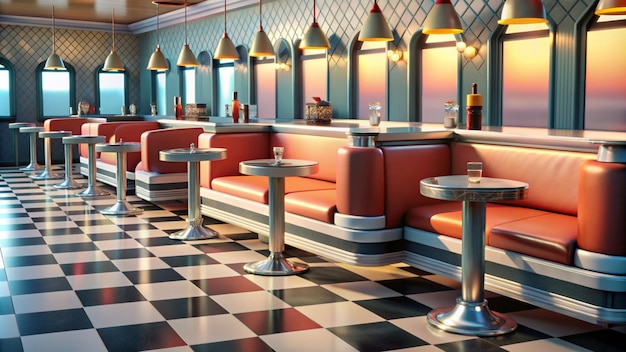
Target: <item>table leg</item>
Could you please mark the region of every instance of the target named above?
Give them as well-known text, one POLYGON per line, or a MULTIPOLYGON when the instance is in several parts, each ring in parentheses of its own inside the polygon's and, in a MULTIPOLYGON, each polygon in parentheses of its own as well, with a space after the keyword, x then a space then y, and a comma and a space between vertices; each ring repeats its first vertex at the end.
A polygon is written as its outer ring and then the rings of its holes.
POLYGON ((64 144, 65 164, 65 174, 64 181, 54 186, 55 188, 60 189, 75 189, 82 188, 82 186, 73 180, 73 176, 72 171, 73 171, 72 164, 73 160, 72 151, 72 144, 64 144))
POLYGON ((215 238, 220 235, 216 232, 203 226, 203 219, 200 210, 200 188, 199 181, 200 175, 199 162, 188 162, 188 225, 186 229, 170 234, 168 238, 179 240, 194 240, 215 238))
POLYGON ((484 297, 484 283, 485 261, 484 263, 486 207, 484 202, 477 202, 463 201, 462 260, 462 296, 456 299, 456 306, 432 310, 427 316, 427 321, 432 325, 443 330, 461 334, 483 336, 499 335, 513 331, 518 326, 514 320, 503 314, 491 311, 484 297))
POLYGON ((126 199, 127 188, 126 165, 126 161, 127 157, 126 152, 122 152, 118 151, 116 157, 117 169, 116 167, 117 174, 116 178, 117 194, 117 200, 115 204, 100 211, 101 214, 108 215, 134 215, 143 212, 143 209, 133 207, 126 199))
POLYGON ((50 179, 59 178, 59 174, 53 171, 51 165, 51 138, 44 138, 44 154, 45 162, 43 171, 36 175, 32 176, 33 179, 40 180, 45 180, 50 179))
POLYGON ((270 255, 264 260, 246 264, 243 269, 249 273, 269 276, 290 275, 306 272, 309 268, 307 264, 289 262, 284 256, 285 207, 284 206, 284 198, 285 180, 281 177, 270 177, 269 180, 269 234, 269 245, 270 255))
POLYGON ((22 168, 21 169, 21 170, 26 171, 34 171, 42 169, 42 168, 37 162, 37 152, 36 147, 37 133, 31 131, 30 136, 30 163, 26 166, 22 168))
POLYGON ((103 190, 96 186, 96 157, 95 144, 88 144, 88 187, 84 190, 76 194, 76 196, 85 197, 92 197, 108 195, 111 193, 103 190))
POLYGON ((19 135, 19 131, 16 127, 15 129, 13 129, 14 146, 15 156, 15 166, 19 166, 19 149, 18 151, 19 145, 19 138, 18 140, 19 135))

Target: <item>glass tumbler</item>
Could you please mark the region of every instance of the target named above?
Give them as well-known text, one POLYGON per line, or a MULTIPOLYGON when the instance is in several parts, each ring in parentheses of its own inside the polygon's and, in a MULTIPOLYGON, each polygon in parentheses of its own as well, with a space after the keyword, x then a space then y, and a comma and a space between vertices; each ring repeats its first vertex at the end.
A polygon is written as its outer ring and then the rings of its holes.
POLYGON ((380 123, 381 111, 381 107, 380 102, 372 102, 370 103, 369 104, 369 122, 371 126, 378 126, 380 123))

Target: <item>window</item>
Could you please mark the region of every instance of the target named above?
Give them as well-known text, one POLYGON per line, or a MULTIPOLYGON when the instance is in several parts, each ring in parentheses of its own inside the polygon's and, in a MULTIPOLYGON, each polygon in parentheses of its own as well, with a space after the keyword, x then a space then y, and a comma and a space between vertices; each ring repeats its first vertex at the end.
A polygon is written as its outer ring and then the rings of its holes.
POLYGON ((444 114, 445 101, 455 101, 457 96, 458 74, 458 61, 459 54, 456 48, 456 40, 454 35, 429 35, 421 51, 422 67, 421 73, 422 79, 421 116, 421 122, 432 123, 442 123, 444 114))
POLYGON ((41 62, 37 68, 37 86, 38 84, 37 97, 39 115, 38 117, 40 121, 53 117, 69 117, 70 107, 76 107, 75 90, 75 71, 73 67, 66 62, 64 70, 48 70, 44 69, 45 62, 41 62))
POLYGON ((219 63, 217 67, 217 104, 214 113, 218 116, 225 116, 225 104, 231 105, 232 101, 232 94, 235 90, 235 79, 234 60, 219 60, 219 63))
POLYGON ((153 104, 155 104, 157 108, 157 115, 166 115, 167 108, 166 95, 166 75, 167 71, 153 71, 153 104))
POLYGON ((508 126, 549 128, 549 104, 550 54, 551 42, 548 28, 546 24, 532 24, 530 25, 518 25, 508 26, 502 38, 503 42, 502 61, 502 125, 508 126))
POLYGON ((15 117, 14 90, 13 67, 9 61, 0 58, 0 119, 6 118, 15 117))
POLYGON ((357 61, 358 73, 357 96, 358 98, 356 115, 358 119, 369 119, 369 102, 379 102, 381 106, 380 115, 381 120, 386 120, 386 97, 387 75, 387 56, 386 52, 387 42, 359 42, 360 46, 357 50, 357 61))
MULTIPOLYGON (((317 50, 310 49, 306 50, 303 50, 300 58, 302 71, 302 107, 305 107, 307 103, 313 102, 313 97, 319 97, 323 100, 327 100, 327 88, 328 64, 325 50, 317 50)), ((303 110, 301 114, 305 114, 303 110)))
POLYGON ((585 129, 596 130, 626 131, 626 47, 623 42, 626 37, 626 16, 600 16, 597 22, 593 24, 587 34, 585 117, 584 123, 585 129))
POLYGON ((115 115, 120 114, 122 106, 127 110, 127 75, 125 71, 103 71, 101 66, 97 69, 96 80, 97 92, 96 97, 96 107, 99 107, 99 113, 105 115, 115 115))
POLYGON ((182 105, 193 104, 197 103, 196 96, 196 67, 180 67, 180 73, 182 97, 182 105))
POLYGON ((254 69, 257 98, 257 118, 276 118, 276 66, 273 59, 264 59, 266 60, 255 59, 255 71, 254 69))

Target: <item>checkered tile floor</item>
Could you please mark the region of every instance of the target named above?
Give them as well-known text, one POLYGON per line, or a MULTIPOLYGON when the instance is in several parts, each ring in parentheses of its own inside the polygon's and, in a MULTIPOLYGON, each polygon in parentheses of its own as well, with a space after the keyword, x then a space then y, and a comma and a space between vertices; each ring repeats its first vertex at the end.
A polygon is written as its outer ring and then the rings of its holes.
MULTIPOLYGON (((450 306, 459 294, 459 283, 403 265, 380 267, 358 267, 332 262, 293 248, 287 248, 288 257, 311 265, 310 272, 297 276, 271 277, 249 275, 242 271, 243 264, 262 259, 268 254, 266 245, 248 231, 205 218, 205 225, 220 232, 220 238, 186 243, 168 239, 168 234, 185 227, 186 203, 178 202, 152 204, 129 195, 127 200, 145 210, 139 216, 109 217, 99 214, 99 210, 115 202, 115 195, 89 200, 74 196, 75 191, 57 190, 52 186, 62 180, 34 181, 16 168, 1 168, 0 176, 0 351, 133 351, 150 350, 173 351, 378 351, 396 350, 421 352, 442 351, 623 351, 626 335, 626 325, 607 329, 557 314, 497 295, 487 294, 492 309, 509 314, 520 324, 517 331, 503 336, 478 338, 442 332, 427 325, 425 314, 434 307, 450 306)), ((85 179, 77 175, 78 182, 86 183, 85 179)))

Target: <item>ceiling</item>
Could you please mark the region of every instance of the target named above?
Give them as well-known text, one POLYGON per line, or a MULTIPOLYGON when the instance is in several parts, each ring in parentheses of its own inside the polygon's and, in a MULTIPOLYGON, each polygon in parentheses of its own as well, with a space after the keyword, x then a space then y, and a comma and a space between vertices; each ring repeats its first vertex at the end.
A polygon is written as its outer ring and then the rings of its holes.
MULTIPOLYGON (((93 22, 111 23, 112 10, 115 10, 115 22, 121 24, 132 24, 155 16, 157 9, 151 0, 0 0, 0 15, 5 16, 34 17, 52 19, 52 9, 54 5, 55 19, 66 20, 73 20, 93 22)), ((159 13, 162 14, 183 8, 184 0, 174 1, 160 1, 159 13), (175 4, 179 6, 173 6, 169 3, 175 4)), ((189 6, 209 0, 187 0, 189 6)))

